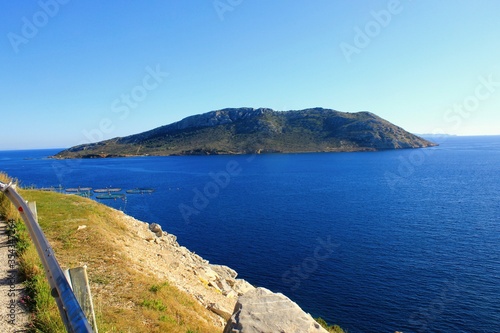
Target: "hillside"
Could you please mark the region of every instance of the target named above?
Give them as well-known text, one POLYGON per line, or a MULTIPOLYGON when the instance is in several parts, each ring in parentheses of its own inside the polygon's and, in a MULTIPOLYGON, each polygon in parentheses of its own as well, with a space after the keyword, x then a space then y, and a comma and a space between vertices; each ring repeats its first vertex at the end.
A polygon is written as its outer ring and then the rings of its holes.
MULTIPOLYGON (((256 288, 244 280, 237 278, 237 273, 227 266, 212 264, 179 244, 175 236, 161 230, 160 226, 139 221, 117 210, 79 196, 33 190, 19 190, 24 199, 37 204, 38 220, 62 267, 87 267, 99 332, 172 332, 187 333, 220 332, 230 332, 297 331, 311 333, 344 332, 336 325, 330 327, 320 318, 317 322, 286 296, 263 288, 256 288)), ((65 332, 38 256, 16 209, 0 192, 0 218, 17 220, 15 231, 9 229, 16 244, 20 275, 27 280, 23 282, 27 295, 18 300, 31 312, 28 326, 38 332, 65 332)), ((0 172, 0 182, 10 182, 9 177, 0 172)))
POLYGON ((145 132, 125 137, 121 137, 99 142, 72 147, 57 154, 55 158, 87 158, 156 155, 190 155, 272 153, 313 152, 370 151, 392 149, 429 147, 436 145, 413 134, 369 112, 346 113, 329 109, 317 108, 295 111, 275 111, 264 108, 236 108, 234 109, 225 109, 188 117, 180 121, 145 132))
MULTIPOLYGON (((21 195, 26 199, 37 203, 39 223, 56 254, 59 262, 63 267, 87 266, 99 330, 103 332, 221 332, 234 307, 237 297, 245 290, 254 288, 243 280, 237 279, 234 271, 224 266, 213 265, 177 243, 175 236, 162 232, 152 232, 149 225, 92 200, 71 195, 30 190, 22 190, 21 195), (221 280, 234 282, 231 290, 220 290, 216 284, 221 280)), ((46 332, 63 332, 54 299, 40 300, 37 308, 53 308, 53 319, 44 319, 54 328, 46 332)), ((38 269, 39 279, 44 280, 43 270, 38 269)), ((6 201, 1 193, 0 201, 6 201)), ((34 251, 31 256, 37 256, 34 251)))

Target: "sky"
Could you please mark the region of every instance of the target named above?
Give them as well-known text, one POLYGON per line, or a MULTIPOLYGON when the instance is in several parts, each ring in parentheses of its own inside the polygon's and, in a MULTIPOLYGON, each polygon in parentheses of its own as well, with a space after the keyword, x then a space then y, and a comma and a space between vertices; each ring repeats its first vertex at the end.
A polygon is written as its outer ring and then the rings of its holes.
POLYGON ((314 107, 323 107, 347 112, 370 111, 413 133, 442 133, 462 135, 499 135, 500 128, 500 1, 400 0, 379 1, 317 0, 190 0, 110 1, 41 0, 37 1, 1 1, 0 6, 0 150, 47 148, 62 148, 138 133, 180 120, 188 116, 229 107, 265 107, 277 110, 296 110, 314 107))

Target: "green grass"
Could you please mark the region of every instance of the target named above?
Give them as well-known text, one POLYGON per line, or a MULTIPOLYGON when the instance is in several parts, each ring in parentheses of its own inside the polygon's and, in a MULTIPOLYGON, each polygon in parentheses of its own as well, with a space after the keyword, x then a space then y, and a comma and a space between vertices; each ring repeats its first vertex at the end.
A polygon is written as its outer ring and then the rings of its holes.
POLYGON ((164 282, 161 284, 153 284, 149 289, 150 292, 156 293, 160 291, 163 287, 169 286, 169 284, 168 282, 164 282))
MULTIPOLYGON (((37 202, 39 223, 55 252, 61 266, 74 267, 84 263, 89 266, 88 273, 96 311, 97 323, 100 333, 132 333, 160 332, 191 333, 219 332, 223 330, 211 324, 212 314, 196 302, 188 295, 163 280, 157 280, 152 276, 132 270, 127 259, 119 254, 115 247, 116 240, 132 236, 114 211, 89 199, 55 193, 28 190, 21 190, 24 199, 37 202), (84 232, 76 232, 78 226, 83 224, 88 225, 84 232)), ((43 333, 54 333, 65 332, 56 304, 50 293, 50 289, 37 253, 30 239, 27 231, 17 211, 4 196, 0 193, 0 216, 13 220, 8 231, 15 239, 19 256, 20 272, 25 281, 27 296, 24 300, 33 314, 29 332, 43 333)), ((319 317, 317 321, 331 333, 346 333, 336 325, 330 326, 319 317)), ((0 173, 0 182, 10 182, 5 174, 0 173)))
POLYGON ((316 318, 315 320, 325 329, 329 332, 332 333, 348 333, 348 332, 343 330, 340 326, 336 325, 329 325, 324 319, 320 318, 316 318))
MULTIPOLYGON (((18 260, 18 273, 23 282, 25 289, 25 295, 21 301, 32 315, 28 330, 33 333, 36 332, 53 333, 64 332, 64 327, 60 318, 58 309, 54 299, 51 295, 50 288, 44 273, 37 251, 32 243, 25 225, 22 221, 17 211, 6 198, 2 193, 0 196, 0 214, 3 218, 8 220, 7 229, 7 234, 14 239, 18 260)), ((0 173, 0 181, 7 183, 11 181, 7 175, 0 173)))
MULTIPOLYGON (((133 269, 126 257, 120 254, 117 240, 138 237, 129 232, 118 212, 89 199, 56 193, 27 190, 18 190, 25 200, 37 203, 39 223, 44 233, 55 252, 58 261, 62 267, 76 267, 86 263, 88 272, 99 332, 103 333, 110 332, 136 333, 165 332, 183 333, 190 332, 206 333, 219 332, 223 330, 213 324, 213 314, 193 300, 191 296, 162 280, 156 278, 150 274, 133 269), (77 233, 78 226, 85 224, 87 228, 77 233)), ((58 333, 65 331, 38 256, 34 247, 16 209, 4 195, 0 193, 0 215, 15 221, 10 231, 17 241, 21 274, 26 279, 25 284, 29 298, 25 299, 33 313, 30 332, 58 333)), ((0 181, 9 182, 7 175, 0 173, 0 181)))

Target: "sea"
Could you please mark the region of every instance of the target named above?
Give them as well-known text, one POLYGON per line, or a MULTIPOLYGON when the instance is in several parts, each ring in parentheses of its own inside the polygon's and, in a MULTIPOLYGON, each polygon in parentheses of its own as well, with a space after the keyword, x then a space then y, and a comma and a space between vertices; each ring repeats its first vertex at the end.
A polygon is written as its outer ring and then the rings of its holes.
POLYGON ((115 187, 124 189, 153 188, 153 193, 127 194, 124 199, 104 200, 92 198, 143 221, 160 223, 164 230, 177 236, 179 243, 213 263, 227 265, 252 284, 285 294, 314 317, 320 317, 352 333, 370 332, 500 332, 500 136, 448 137, 434 138, 440 146, 430 148, 373 152, 205 156, 142 157, 74 160, 57 160, 48 158, 60 150, 0 151, 0 170, 18 179, 23 186, 42 188, 104 188, 115 187))

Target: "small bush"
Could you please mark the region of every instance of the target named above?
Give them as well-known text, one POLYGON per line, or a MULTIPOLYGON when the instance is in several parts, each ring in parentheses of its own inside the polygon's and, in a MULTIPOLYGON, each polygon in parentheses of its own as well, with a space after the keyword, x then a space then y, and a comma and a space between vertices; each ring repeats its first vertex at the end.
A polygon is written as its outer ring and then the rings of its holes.
POLYGON ((141 306, 145 307, 152 310, 161 311, 165 311, 166 309, 166 307, 161 300, 157 300, 155 299, 151 300, 147 299, 149 300, 144 300, 141 302, 141 306))
POLYGON ((323 319, 319 317, 315 319, 317 322, 319 324, 325 329, 329 332, 334 333, 347 333, 349 332, 345 332, 340 326, 336 325, 328 325, 328 323, 323 319))

